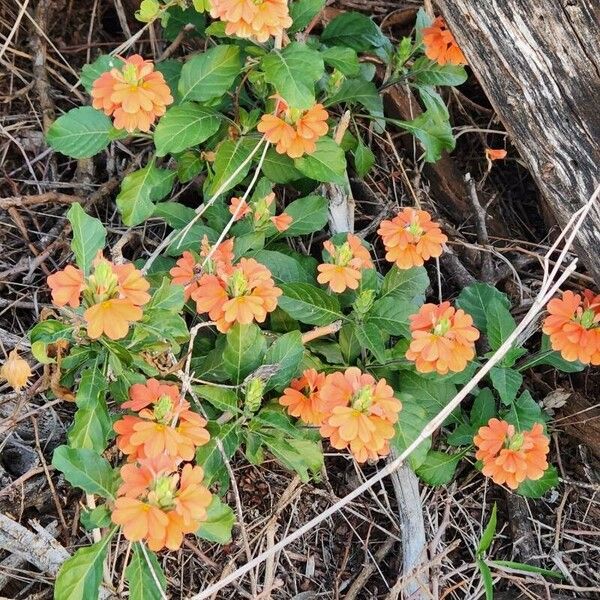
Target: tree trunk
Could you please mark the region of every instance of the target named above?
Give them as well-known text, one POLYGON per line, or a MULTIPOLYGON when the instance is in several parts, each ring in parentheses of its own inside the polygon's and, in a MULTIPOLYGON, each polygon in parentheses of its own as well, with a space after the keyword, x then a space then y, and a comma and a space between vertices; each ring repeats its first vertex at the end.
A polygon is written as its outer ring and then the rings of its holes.
MULTIPOLYGON (((600 57, 597 50, 600 37, 600 3, 596 0, 545 0, 539 3, 528 0, 438 0, 442 13, 490 100, 531 172, 559 224, 563 227, 575 211, 584 205, 600 182, 600 57)), ((600 205, 596 203, 577 237, 577 251, 594 278, 600 283, 600 205)))

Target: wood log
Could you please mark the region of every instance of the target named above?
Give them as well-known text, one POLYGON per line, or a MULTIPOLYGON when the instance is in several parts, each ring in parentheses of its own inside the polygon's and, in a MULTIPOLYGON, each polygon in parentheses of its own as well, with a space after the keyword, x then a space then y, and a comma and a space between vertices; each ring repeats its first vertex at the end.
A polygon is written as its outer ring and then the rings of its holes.
MULTIPOLYGON (((575 211, 584 205, 600 182, 600 111, 598 105, 600 94, 600 58, 596 49, 600 35, 600 4, 595 0, 546 0, 542 2, 527 0, 438 0, 442 13, 474 72, 528 167, 559 225, 563 227, 575 211)), ((595 205, 577 237, 577 252, 594 278, 600 283, 600 204, 595 205)))

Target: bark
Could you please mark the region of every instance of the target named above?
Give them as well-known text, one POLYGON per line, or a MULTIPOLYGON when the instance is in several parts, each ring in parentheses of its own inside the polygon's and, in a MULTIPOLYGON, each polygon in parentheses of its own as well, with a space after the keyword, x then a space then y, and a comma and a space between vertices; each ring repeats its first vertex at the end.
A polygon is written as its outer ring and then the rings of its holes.
MULTIPOLYGON (((600 182, 598 167, 600 163, 600 111, 597 106, 600 90, 600 60, 596 45, 600 37, 600 4, 595 0, 545 0, 541 3, 524 0, 439 0, 441 11, 487 95, 536 181, 559 225, 564 226, 575 211, 584 205, 600 182)), ((595 279, 600 282, 600 205, 596 204, 577 237, 577 252, 595 279)))

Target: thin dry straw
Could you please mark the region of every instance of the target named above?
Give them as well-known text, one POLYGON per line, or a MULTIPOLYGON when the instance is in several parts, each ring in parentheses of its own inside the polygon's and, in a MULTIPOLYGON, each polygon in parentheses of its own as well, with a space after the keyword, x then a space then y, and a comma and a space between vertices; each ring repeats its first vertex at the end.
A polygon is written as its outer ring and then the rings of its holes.
POLYGON ((413 451, 430 435, 439 428, 450 414, 504 356, 521 334, 537 316, 562 285, 576 269, 577 257, 566 267, 556 282, 551 282, 557 274, 583 222, 600 193, 600 187, 598 187, 587 203, 574 214, 559 237, 545 256, 545 270, 543 283, 538 296, 521 322, 489 360, 470 381, 423 429, 417 438, 393 461, 389 463, 379 472, 330 507, 279 542, 221 580, 195 595, 191 596, 188 600, 204 600, 244 575, 330 517, 364 492, 396 470, 413 451), (549 272, 547 266, 552 255, 571 227, 573 228, 565 243, 554 268, 549 272))

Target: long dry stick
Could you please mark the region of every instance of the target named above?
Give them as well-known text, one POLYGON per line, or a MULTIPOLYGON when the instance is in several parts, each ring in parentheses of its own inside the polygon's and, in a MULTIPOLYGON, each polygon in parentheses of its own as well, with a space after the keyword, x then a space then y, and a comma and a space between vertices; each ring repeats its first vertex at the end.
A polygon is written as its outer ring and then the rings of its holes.
POLYGON ((266 551, 256 556, 253 560, 204 590, 188 598, 188 600, 204 600, 247 573, 278 552, 333 515, 364 492, 399 468, 410 454, 442 425, 446 419, 460 404, 489 372, 507 353, 542 311, 547 303, 576 269, 578 261, 577 257, 567 266, 557 280, 553 283, 580 227, 600 193, 600 185, 586 204, 574 214, 563 231, 545 257, 545 272, 543 282, 537 297, 523 319, 500 347, 481 368, 476 374, 460 391, 423 429, 418 436, 396 459, 389 463, 380 471, 327 509, 266 551), (549 271, 550 258, 565 238, 564 246, 553 269, 549 271), (567 236, 568 229, 572 229, 571 233, 567 236))

